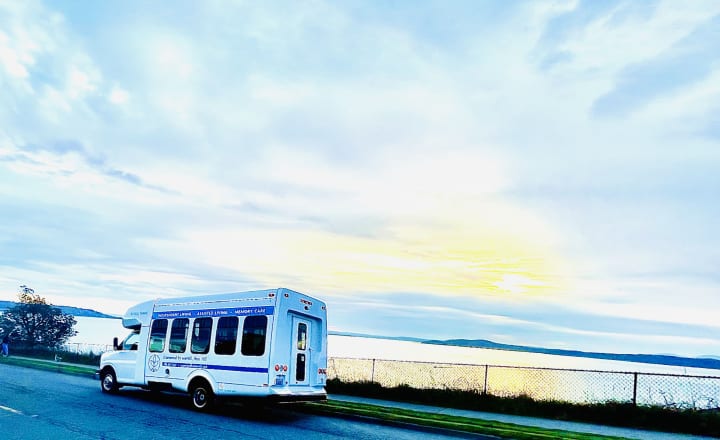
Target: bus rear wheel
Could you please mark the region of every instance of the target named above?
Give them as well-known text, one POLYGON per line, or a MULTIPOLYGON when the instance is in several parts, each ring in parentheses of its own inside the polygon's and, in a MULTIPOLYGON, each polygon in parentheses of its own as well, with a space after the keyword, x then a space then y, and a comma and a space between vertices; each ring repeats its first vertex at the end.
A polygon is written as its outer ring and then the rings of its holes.
POLYGON ((190 393, 193 406, 197 411, 207 411, 214 405, 215 397, 209 384, 204 381, 200 380, 193 383, 190 393))

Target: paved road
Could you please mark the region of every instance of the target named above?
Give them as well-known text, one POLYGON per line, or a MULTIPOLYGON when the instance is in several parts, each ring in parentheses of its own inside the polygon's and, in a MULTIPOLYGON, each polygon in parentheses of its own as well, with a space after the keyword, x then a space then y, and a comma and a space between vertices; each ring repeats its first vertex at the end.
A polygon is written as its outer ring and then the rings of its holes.
POLYGON ((119 395, 101 394, 97 380, 0 364, 0 437, 4 439, 122 439, 145 440, 174 439, 326 439, 425 439, 448 438, 436 433, 423 432, 350 420, 294 413, 285 409, 274 409, 270 411, 254 410, 240 406, 226 406, 211 414, 200 414, 190 409, 186 396, 152 393, 140 390, 123 389, 119 395))

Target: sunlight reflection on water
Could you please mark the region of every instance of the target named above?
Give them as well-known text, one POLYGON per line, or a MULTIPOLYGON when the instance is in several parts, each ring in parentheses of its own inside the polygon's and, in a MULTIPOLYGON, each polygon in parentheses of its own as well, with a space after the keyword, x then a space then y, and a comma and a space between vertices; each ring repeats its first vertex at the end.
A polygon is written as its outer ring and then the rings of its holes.
MULTIPOLYGON (((631 401, 636 391, 638 402, 668 406, 682 404, 703 407, 715 407, 720 400, 720 379, 704 379, 655 376, 645 374, 665 374, 703 376, 720 376, 720 370, 714 370, 521 352, 502 350, 434 345, 415 342, 358 337, 330 335, 328 339, 328 378, 336 377, 346 381, 374 381, 386 386, 407 385, 418 388, 429 388, 469 390, 501 396, 513 396, 524 395, 538 399, 580 402, 631 401), (636 390, 634 373, 640 373, 636 390)), ((76 317, 78 334, 68 342, 97 351, 111 348, 113 337, 124 338, 128 333, 119 319, 76 317)))

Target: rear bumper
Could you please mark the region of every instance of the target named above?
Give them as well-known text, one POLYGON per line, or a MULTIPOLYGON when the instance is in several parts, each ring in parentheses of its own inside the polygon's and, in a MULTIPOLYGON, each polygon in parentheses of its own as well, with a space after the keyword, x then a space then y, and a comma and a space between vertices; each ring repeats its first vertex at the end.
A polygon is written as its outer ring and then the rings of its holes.
POLYGON ((323 402, 327 401, 327 394, 292 395, 274 395, 254 396, 218 396, 224 402, 234 402, 246 405, 257 405, 261 406, 266 405, 278 405, 309 402, 323 402))
POLYGON ((327 399, 327 393, 324 387, 319 386, 315 387, 306 386, 302 387, 269 387, 269 394, 264 397, 267 402, 278 403, 311 402, 326 401, 327 399))
POLYGON ((281 395, 273 394, 275 395, 270 395, 265 398, 268 401, 274 403, 287 403, 308 402, 327 401, 327 394, 311 394, 305 395, 299 394, 285 395, 281 395))

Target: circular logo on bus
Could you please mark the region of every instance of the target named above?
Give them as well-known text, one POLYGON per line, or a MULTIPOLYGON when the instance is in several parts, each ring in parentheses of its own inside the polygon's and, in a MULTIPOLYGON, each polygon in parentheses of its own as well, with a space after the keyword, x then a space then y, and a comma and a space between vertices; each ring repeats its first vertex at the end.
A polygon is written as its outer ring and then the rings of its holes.
POLYGON ((160 369, 161 363, 159 355, 155 354, 151 356, 150 356, 148 360, 148 367, 151 372, 156 372, 160 369))

